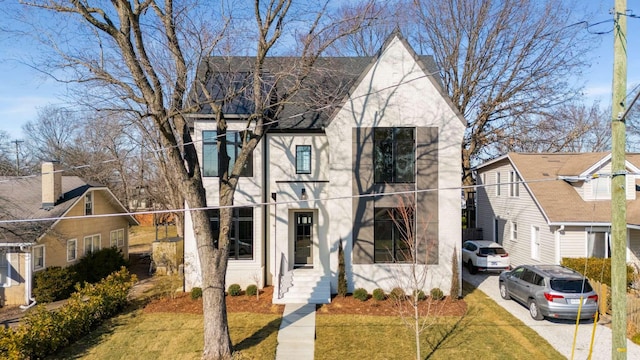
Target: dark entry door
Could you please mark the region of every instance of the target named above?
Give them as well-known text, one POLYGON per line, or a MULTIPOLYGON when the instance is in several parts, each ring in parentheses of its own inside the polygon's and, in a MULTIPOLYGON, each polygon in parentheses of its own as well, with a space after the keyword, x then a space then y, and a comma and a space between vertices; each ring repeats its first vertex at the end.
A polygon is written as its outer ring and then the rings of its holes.
POLYGON ((299 212, 295 214, 294 264, 295 267, 313 266, 312 252, 313 244, 313 212, 299 212))

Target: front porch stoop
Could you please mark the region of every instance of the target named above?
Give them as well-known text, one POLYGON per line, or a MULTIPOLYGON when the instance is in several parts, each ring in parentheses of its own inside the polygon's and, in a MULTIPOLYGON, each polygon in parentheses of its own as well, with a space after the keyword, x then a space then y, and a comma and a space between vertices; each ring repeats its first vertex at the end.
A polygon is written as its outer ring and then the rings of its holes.
POLYGON ((331 290, 329 277, 317 270, 311 269, 294 269, 292 272, 292 285, 281 299, 274 294, 273 302, 277 304, 327 304, 331 302, 331 290))

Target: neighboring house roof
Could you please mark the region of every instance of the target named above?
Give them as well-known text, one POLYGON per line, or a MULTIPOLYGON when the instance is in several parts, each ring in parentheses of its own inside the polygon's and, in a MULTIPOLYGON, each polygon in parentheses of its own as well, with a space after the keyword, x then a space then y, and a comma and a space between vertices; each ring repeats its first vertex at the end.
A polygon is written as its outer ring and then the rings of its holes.
MULTIPOLYGON (((271 129, 303 130, 320 130, 329 124, 336 109, 340 107, 344 100, 366 71, 378 57, 321 57, 316 60, 309 74, 300 85, 300 89, 285 103, 277 117, 279 120, 271 129)), ((210 116, 214 113, 207 101, 212 99, 219 103, 224 102, 222 109, 225 116, 250 114, 255 109, 252 98, 253 90, 253 80, 252 73, 256 57, 208 57, 198 67, 195 84, 204 83, 204 88, 196 85, 192 90, 190 97, 193 101, 203 104, 197 114, 210 116), (228 99, 229 94, 235 95, 228 99)), ((261 91, 267 94, 272 104, 284 99, 296 78, 295 74, 300 72, 304 59, 296 57, 268 57, 264 61, 261 91)), ((438 69, 432 56, 416 55, 416 60, 443 95, 442 81, 439 76, 438 69)), ((394 33, 389 39, 396 35, 405 41, 398 33, 394 33)))
MULTIPOLYGON (((523 153, 510 153, 505 156, 478 167, 478 171, 487 166, 502 161, 510 161, 549 223, 611 223, 611 200, 584 200, 569 181, 561 180, 565 178, 573 178, 577 180, 584 177, 587 170, 593 171, 595 164, 602 163, 610 158, 610 154, 603 152, 596 153, 545 153, 541 154, 523 153)), ((640 225, 640 198, 633 200, 627 201, 627 223, 633 225, 640 225)), ((636 167, 640 166, 640 154, 626 154, 627 166, 636 167)))
MULTIPOLYGON (((90 189, 97 189, 104 190, 112 196, 114 195, 104 186, 88 183, 77 176, 61 176, 62 196, 51 209, 42 209, 42 188, 41 177, 16 178, 0 177, 0 220, 49 219, 44 221, 0 223, 0 243, 16 243, 35 242, 57 222, 57 218, 63 217, 70 208, 83 198, 84 194, 90 189)), ((120 205, 123 212, 127 210, 114 198, 115 202, 120 205)), ((133 217, 129 216, 129 222, 137 223, 133 217)))

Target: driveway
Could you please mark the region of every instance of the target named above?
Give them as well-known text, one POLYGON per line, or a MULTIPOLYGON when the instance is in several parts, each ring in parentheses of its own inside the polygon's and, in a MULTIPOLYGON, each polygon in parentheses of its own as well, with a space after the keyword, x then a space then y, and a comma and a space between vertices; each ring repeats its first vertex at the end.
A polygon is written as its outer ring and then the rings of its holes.
MULTIPOLYGON (((515 301, 502 299, 499 293, 498 280, 499 276, 495 274, 481 274, 473 275, 469 274, 465 268, 463 272, 463 280, 475 286, 525 324, 530 327, 546 340, 563 355, 570 359, 572 354, 572 346, 576 327, 574 321, 552 320, 535 321, 531 318, 527 308, 515 301)), ((604 325, 597 324, 593 345, 592 359, 611 359, 612 330, 604 325)), ((578 331, 573 359, 587 359, 593 330, 593 322, 582 321, 578 327, 578 331)), ((640 359, 640 346, 627 340, 627 359, 640 359)))

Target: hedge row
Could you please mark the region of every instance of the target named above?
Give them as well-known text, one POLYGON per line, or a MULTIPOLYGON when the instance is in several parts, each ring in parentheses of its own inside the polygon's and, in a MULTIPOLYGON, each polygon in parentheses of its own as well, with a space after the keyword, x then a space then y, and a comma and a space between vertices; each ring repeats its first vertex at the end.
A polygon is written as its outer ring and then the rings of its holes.
POLYGON ((121 311, 127 303, 128 292, 136 281, 135 275, 131 275, 123 266, 120 270, 109 275, 97 284, 76 285, 76 292, 72 294, 67 303, 57 310, 49 312, 44 305, 38 305, 24 317, 22 323, 15 330, 10 328, 0 329, 0 359, 40 359, 65 347, 97 327, 100 323, 121 311))
MULTIPOLYGON (((576 270, 588 278, 605 284, 611 286, 611 258, 563 258, 561 264, 566 267, 576 270)), ((627 284, 631 284, 634 279, 634 270, 632 266, 627 265, 627 284)))
POLYGON ((68 267, 50 267, 35 273, 33 295, 38 303, 43 303, 56 301, 68 298, 75 290, 76 283, 96 283, 110 274, 124 266, 128 266, 128 262, 124 258, 122 252, 116 248, 112 247, 93 252, 80 259, 79 262, 68 267))

